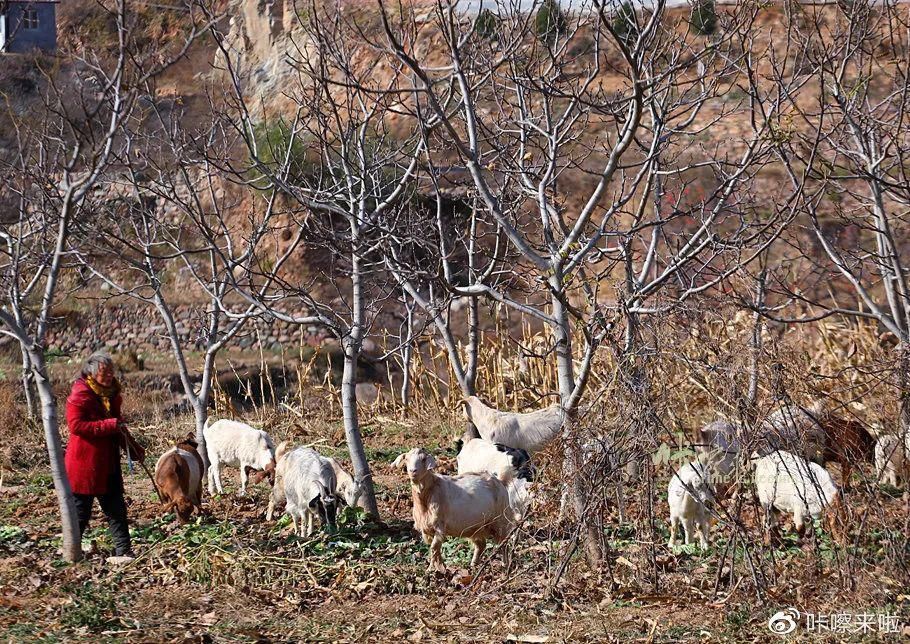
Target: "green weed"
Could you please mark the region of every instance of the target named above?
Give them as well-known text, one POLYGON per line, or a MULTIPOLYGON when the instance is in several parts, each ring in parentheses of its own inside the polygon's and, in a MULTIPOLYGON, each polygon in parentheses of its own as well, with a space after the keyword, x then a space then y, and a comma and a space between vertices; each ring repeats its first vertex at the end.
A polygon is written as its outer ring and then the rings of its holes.
POLYGON ((114 591, 110 587, 100 586, 92 582, 86 582, 80 586, 75 586, 64 587, 64 590, 72 595, 73 603, 65 607, 60 621, 65 625, 76 628, 86 628, 93 632, 108 629, 118 622, 115 615, 117 609, 114 591))

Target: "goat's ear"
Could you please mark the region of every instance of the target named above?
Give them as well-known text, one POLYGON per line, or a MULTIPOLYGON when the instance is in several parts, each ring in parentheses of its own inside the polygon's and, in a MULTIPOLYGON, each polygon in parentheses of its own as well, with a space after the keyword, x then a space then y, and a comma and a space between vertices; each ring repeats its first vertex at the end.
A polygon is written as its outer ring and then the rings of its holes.
POLYGON ((432 454, 427 454, 425 462, 426 464, 426 468, 429 470, 435 469, 437 466, 437 462, 435 458, 432 454))
POLYGON ((403 466, 405 462, 406 453, 403 453, 396 458, 392 463, 392 468, 399 468, 403 466))
POLYGON ((308 504, 309 508, 315 510, 318 506, 320 498, 320 496, 318 495, 314 497, 314 498, 310 500, 308 504))

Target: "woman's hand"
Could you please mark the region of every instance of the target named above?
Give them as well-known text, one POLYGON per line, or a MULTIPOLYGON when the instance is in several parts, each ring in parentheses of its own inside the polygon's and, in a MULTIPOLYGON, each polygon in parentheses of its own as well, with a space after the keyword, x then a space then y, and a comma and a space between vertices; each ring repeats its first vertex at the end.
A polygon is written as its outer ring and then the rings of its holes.
POLYGON ((139 462, 144 462, 145 458, 145 450, 140 444, 130 437, 130 449, 131 455, 133 459, 139 462))
POLYGON ((121 418, 118 422, 118 427, 122 433, 124 438, 124 443, 129 451, 130 458, 136 461, 143 462, 145 458, 145 450, 128 431, 126 423, 121 418))

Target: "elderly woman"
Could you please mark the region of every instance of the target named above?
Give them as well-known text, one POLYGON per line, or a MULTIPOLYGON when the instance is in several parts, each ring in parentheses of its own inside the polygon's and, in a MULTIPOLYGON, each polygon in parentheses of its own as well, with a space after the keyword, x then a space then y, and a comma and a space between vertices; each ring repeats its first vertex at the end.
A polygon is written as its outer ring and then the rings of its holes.
POLYGON ((95 497, 107 519, 115 546, 115 555, 119 557, 131 557, 132 553, 129 533, 122 475, 120 465, 121 447, 128 447, 130 455, 134 460, 144 461, 144 450, 131 437, 121 416, 122 401, 119 384, 114 376, 114 366, 110 355, 104 352, 95 352, 84 362, 80 377, 74 383, 66 405, 66 414, 70 437, 65 456, 66 471, 74 495, 81 533, 88 527, 95 497))

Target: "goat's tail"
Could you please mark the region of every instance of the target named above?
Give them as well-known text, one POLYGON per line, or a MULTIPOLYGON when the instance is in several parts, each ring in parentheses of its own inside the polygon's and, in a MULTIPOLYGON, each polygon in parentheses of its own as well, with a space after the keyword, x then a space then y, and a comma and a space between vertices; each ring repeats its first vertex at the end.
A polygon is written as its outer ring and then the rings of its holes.
POLYGON ((289 443, 287 440, 280 442, 275 450, 274 457, 276 462, 282 458, 288 451, 289 443))

